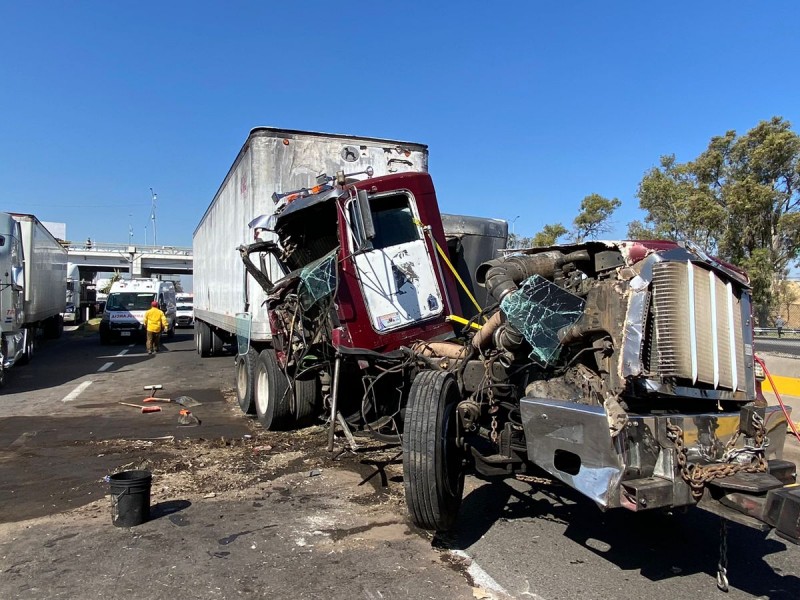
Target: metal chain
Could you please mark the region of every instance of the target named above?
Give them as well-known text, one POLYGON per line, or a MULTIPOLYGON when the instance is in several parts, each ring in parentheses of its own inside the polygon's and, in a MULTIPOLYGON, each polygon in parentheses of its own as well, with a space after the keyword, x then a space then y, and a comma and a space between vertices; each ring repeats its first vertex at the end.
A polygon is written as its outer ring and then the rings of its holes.
POLYGON ((728 560, 727 556, 728 550, 727 543, 728 527, 728 523, 726 519, 720 517, 720 535, 719 558, 717 573, 717 587, 722 591, 727 593, 729 590, 729 584, 727 576, 727 572, 728 560))
POLYGON ((694 499, 698 500, 703 494, 706 482, 719 478, 727 477, 740 472, 757 473, 767 471, 767 462, 764 457, 764 443, 766 439, 763 418, 757 413, 753 413, 753 421, 756 431, 754 438, 755 446, 736 450, 735 446, 740 434, 740 430, 728 441, 723 458, 725 462, 702 465, 689 463, 687 459, 682 430, 679 426, 667 423, 667 436, 675 444, 678 465, 684 480, 689 484, 694 499), (748 463, 728 462, 745 454, 750 454, 752 460, 748 463))
POLYGON ((498 436, 497 432, 498 424, 496 415, 492 415, 491 420, 492 418, 491 427, 491 438, 492 442, 496 444, 498 436))

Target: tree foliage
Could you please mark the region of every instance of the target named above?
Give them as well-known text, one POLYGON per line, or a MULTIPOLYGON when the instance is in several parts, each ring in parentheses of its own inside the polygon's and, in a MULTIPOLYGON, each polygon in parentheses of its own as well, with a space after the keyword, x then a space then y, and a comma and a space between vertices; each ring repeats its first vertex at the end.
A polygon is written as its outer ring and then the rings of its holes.
POLYGON ((646 173, 638 189, 639 206, 647 213, 644 222, 633 222, 629 227, 629 237, 640 237, 643 232, 671 239, 688 239, 726 260, 745 268, 752 278, 754 298, 762 320, 772 304, 774 287, 784 279, 790 265, 800 257, 800 136, 793 132, 789 122, 779 116, 759 123, 742 136, 730 131, 711 139, 705 151, 692 161, 679 164, 673 155, 662 157, 659 165, 646 173))
POLYGON ((568 229, 561 223, 545 224, 541 230, 531 237, 523 237, 512 234, 509 237, 509 248, 541 247, 556 245, 561 238, 569 237, 574 241, 579 242, 589 239, 596 239, 597 236, 610 230, 610 218, 614 211, 622 204, 617 198, 609 199, 595 193, 585 197, 581 203, 580 211, 573 221, 572 230, 568 229))
POLYGON ((585 197, 581 203, 580 211, 573 222, 573 236, 576 242, 581 242, 588 238, 596 239, 599 234, 611 231, 610 218, 614 211, 622 204, 617 198, 607 199, 596 192, 585 197))

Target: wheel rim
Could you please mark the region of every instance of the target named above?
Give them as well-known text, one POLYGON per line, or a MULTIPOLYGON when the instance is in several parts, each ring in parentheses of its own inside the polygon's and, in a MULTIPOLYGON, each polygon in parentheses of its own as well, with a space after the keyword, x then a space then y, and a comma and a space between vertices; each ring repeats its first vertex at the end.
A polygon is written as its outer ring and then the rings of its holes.
POLYGON ((256 403, 259 416, 260 415, 266 415, 269 404, 269 400, 268 396, 269 392, 269 387, 267 373, 263 369, 259 369, 257 380, 256 403))
POLYGON ((244 360, 240 359, 237 363, 237 392, 239 396, 240 401, 246 396, 247 390, 247 369, 244 360))

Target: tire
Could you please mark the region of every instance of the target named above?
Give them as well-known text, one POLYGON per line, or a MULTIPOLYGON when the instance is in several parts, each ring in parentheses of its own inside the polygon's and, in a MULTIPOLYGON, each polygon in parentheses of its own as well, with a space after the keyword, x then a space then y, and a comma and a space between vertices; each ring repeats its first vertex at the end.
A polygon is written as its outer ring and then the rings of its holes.
POLYGON ((457 426, 456 409, 460 396, 456 380, 451 374, 440 371, 423 371, 414 380, 410 389, 405 418, 403 440, 403 471, 406 502, 412 521, 421 528, 442 531, 450 530, 455 523, 462 499, 464 480, 464 453, 456 446, 457 426))
POLYGON ((319 393, 318 379, 315 373, 311 373, 295 379, 293 415, 298 425, 302 425, 309 424, 317 412, 319 393))
POLYGON ((27 328, 26 327, 24 337, 24 349, 22 354, 17 362, 18 365, 24 365, 29 363, 33 358, 35 347, 34 348, 35 335, 35 331, 27 328))
POLYGON ((198 321, 195 330, 195 340, 198 354, 204 358, 210 356, 211 350, 211 331, 209 326, 206 323, 198 321))
POLYGON ((252 415, 256 414, 256 410, 254 397, 254 393, 256 374, 256 369, 258 358, 258 353, 254 348, 250 347, 245 355, 241 355, 237 354, 235 361, 236 383, 236 389, 237 399, 242 412, 248 415, 252 415))
POLYGON ((51 317, 42 322, 45 337, 49 339, 55 339, 59 338, 63 329, 63 322, 60 315, 51 317))
POLYGON ((105 333, 101 331, 100 334, 100 341, 101 345, 108 345, 110 342, 110 334, 106 333, 105 333))
POLYGON ((256 366, 256 374, 254 390, 254 400, 256 408, 256 414, 262 426, 267 430, 282 430, 290 428, 293 423, 290 407, 289 383, 285 374, 279 366, 274 349, 267 349, 260 352, 256 366))
POLYGON ((217 356, 222 355, 223 351, 224 344, 224 340, 217 331, 211 330, 211 338, 210 342, 211 346, 211 351, 212 355, 217 356))

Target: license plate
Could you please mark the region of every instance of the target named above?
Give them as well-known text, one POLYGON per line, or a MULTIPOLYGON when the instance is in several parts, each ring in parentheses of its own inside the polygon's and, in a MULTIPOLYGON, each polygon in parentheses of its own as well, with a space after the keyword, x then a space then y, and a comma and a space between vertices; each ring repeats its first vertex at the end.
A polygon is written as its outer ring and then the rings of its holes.
POLYGON ((131 334, 131 332, 129 331, 121 331, 120 334, 123 337, 130 336, 131 334))

